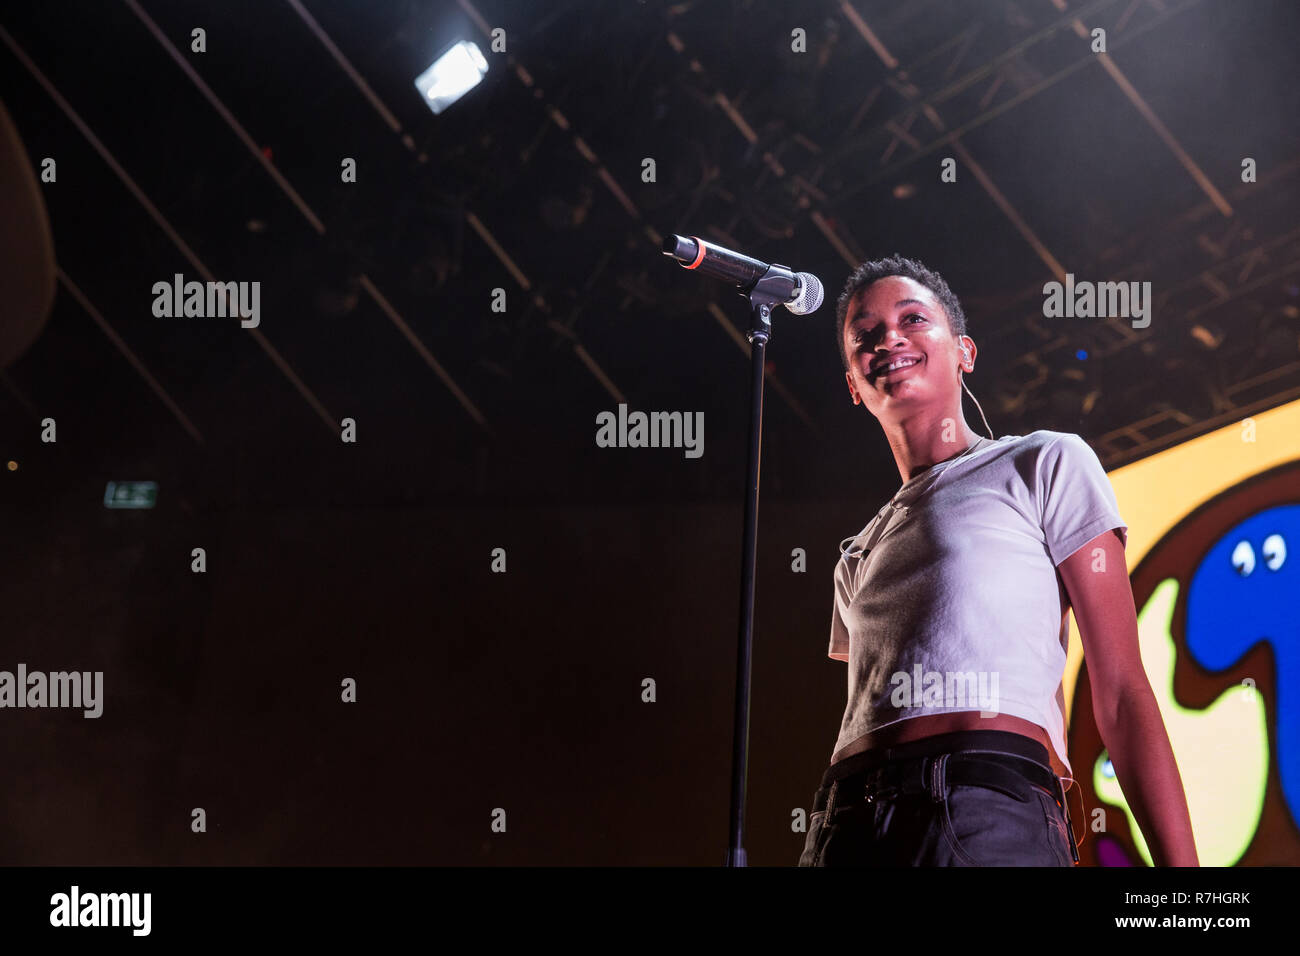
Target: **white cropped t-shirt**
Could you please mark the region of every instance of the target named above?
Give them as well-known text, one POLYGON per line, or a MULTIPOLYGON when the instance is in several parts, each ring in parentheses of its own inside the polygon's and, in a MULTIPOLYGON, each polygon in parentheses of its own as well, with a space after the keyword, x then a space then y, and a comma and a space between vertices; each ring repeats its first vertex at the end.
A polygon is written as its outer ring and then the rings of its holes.
POLYGON ((837 564, 829 656, 848 662, 848 696, 833 755, 865 733, 899 721, 935 713, 976 711, 1017 716, 1044 728, 1067 769, 1063 677, 1069 633, 1055 567, 1102 532, 1116 528, 1126 544, 1128 528, 1119 514, 1114 492, 1095 452, 1076 434, 1039 430, 1027 435, 978 440, 962 457, 938 463, 906 483, 856 539, 844 542, 847 553, 837 564))

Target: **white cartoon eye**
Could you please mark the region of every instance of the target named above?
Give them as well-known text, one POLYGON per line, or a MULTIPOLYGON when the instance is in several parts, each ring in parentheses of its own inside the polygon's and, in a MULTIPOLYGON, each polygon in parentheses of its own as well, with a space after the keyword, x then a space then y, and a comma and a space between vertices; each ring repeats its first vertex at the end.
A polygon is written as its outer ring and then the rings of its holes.
POLYGON ((1264 541, 1261 550, 1266 566, 1272 571, 1278 570, 1286 559, 1286 550, 1285 541, 1282 535, 1277 533, 1269 535, 1264 541))
POLYGON ((1253 549, 1248 541, 1242 539, 1234 548, 1231 559, 1233 565, 1241 576, 1247 576, 1253 572, 1255 565, 1255 557, 1253 549))

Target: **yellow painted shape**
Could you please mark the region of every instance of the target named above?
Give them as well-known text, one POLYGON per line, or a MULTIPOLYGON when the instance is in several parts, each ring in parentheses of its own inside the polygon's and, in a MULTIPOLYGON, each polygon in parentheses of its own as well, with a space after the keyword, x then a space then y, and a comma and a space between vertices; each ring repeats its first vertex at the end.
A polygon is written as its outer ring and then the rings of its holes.
MULTIPOLYGON (((1186 794, 1199 861, 1202 866, 1232 866, 1242 857, 1254 836, 1261 818, 1267 784, 1269 753, 1267 722, 1263 696, 1254 687, 1232 685, 1201 711, 1180 706, 1173 696, 1175 649, 1171 624, 1179 590, 1177 579, 1162 580, 1137 618, 1142 662, 1161 712, 1186 794)), ((1102 772, 1109 755, 1104 751, 1093 767, 1093 786, 1099 798, 1118 807, 1128 820, 1134 842, 1146 865, 1153 865, 1149 849, 1116 779, 1102 772)))

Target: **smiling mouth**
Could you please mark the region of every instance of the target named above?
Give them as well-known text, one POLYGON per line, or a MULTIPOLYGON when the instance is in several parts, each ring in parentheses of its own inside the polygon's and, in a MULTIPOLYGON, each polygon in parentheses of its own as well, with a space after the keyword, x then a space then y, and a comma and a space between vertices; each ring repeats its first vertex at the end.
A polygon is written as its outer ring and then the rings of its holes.
POLYGON ((917 359, 905 360, 897 367, 886 366, 876 370, 872 374, 873 381, 898 375, 921 364, 922 359, 917 359))

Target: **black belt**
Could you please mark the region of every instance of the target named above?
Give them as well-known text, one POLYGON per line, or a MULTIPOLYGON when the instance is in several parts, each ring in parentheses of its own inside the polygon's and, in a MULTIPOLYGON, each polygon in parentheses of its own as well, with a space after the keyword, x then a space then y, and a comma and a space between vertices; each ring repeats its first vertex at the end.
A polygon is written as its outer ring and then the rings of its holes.
MULTIPOLYGON (((1045 789, 1064 810, 1064 799, 1059 780, 1049 768, 1029 759, 1001 753, 956 751, 947 755, 944 777, 949 784, 979 786, 996 790, 1025 803, 1024 786, 1026 781, 1045 789)), ((901 795, 914 795, 933 792, 932 778, 939 756, 933 755, 892 761, 842 777, 837 781, 835 803, 838 807, 901 795)), ((824 786, 815 796, 813 812, 826 809, 830 789, 824 786)))

